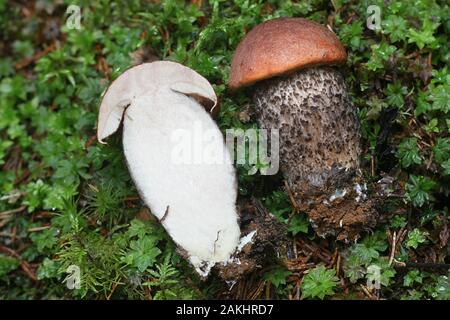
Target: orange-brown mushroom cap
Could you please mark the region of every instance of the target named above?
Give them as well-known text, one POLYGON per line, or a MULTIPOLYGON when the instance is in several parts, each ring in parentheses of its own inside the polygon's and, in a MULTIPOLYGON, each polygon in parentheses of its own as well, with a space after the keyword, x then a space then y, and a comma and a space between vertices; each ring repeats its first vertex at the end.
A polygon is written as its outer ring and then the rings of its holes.
POLYGON ((239 44, 234 54, 231 66, 229 85, 230 89, 236 89, 253 84, 258 81, 293 72, 306 67, 321 65, 335 65, 345 63, 347 56, 346 51, 335 34, 326 27, 315 22, 301 18, 281 18, 268 21, 257 26, 250 31, 239 44))

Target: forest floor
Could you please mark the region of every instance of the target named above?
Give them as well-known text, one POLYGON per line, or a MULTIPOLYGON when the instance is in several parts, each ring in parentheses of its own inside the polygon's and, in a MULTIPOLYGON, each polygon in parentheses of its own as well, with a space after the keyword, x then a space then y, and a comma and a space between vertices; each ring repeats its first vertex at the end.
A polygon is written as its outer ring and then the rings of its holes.
POLYGON ((185 299, 226 298, 267 299, 450 299, 449 193, 450 189, 450 10, 447 0, 390 0, 222 1, 78 1, 79 7, 70 6, 68 1, 0 1, 0 218, 0 299, 185 299), (293 207, 281 176, 250 175, 248 166, 237 165, 240 201, 250 203, 254 198, 286 226, 286 235, 294 253, 283 257, 278 262, 265 265, 230 288, 214 275, 203 281, 176 252, 174 243, 145 207, 134 187, 125 164, 119 134, 103 145, 96 141, 96 123, 100 97, 109 83, 130 66, 156 59, 177 61, 197 71, 212 83, 221 103, 221 110, 216 120, 221 128, 256 128, 253 106, 246 92, 233 93, 227 87, 232 54, 245 33, 259 23, 278 17, 304 17, 329 26, 341 40, 348 53, 348 63, 342 70, 361 122, 364 151, 362 165, 368 181, 376 183, 382 179, 390 194, 378 209, 381 218, 375 228, 367 232, 355 243, 345 244, 332 238, 322 239, 317 236, 303 213, 293 207), (81 288, 69 289, 66 282, 74 265, 80 269, 81 288), (368 28, 367 18, 379 26, 368 28))

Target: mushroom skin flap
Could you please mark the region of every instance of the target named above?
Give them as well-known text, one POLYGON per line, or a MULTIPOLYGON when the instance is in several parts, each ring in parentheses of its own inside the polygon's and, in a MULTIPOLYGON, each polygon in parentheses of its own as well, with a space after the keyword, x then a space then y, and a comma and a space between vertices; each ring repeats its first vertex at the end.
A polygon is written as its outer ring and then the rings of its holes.
MULTIPOLYGON (((216 98, 213 90, 209 83, 194 71, 176 63, 159 61, 149 64, 137 72, 146 74, 148 79, 144 91, 130 87, 138 93, 129 95, 123 117, 123 146, 127 164, 133 180, 142 198, 162 224, 174 241, 182 250, 200 275, 206 276, 216 263, 226 263, 234 252, 239 242, 240 232, 235 202, 237 196, 235 171, 221 132, 212 118, 193 96, 211 100, 216 104, 216 98), (162 79, 152 78, 155 73, 162 79)), ((129 79, 138 79, 143 74, 134 74, 129 79)), ((123 99, 118 96, 115 100, 123 104, 123 99)), ((109 108, 118 107, 112 103, 109 108)), ((114 115, 111 121, 116 121, 114 115)))

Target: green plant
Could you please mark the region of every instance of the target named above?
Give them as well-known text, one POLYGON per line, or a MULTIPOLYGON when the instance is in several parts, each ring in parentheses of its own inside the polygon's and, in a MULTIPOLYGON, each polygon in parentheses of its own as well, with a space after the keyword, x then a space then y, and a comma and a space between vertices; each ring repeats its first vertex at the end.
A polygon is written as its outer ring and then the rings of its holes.
POLYGON ((417 249, 417 247, 421 244, 425 243, 427 239, 426 236, 427 236, 427 232, 420 231, 418 228, 414 229, 408 233, 408 237, 406 243, 406 247, 411 248, 417 249))
POLYGON ((397 156, 400 160, 402 167, 407 168, 412 165, 416 164, 420 165, 422 163, 422 159, 420 155, 419 150, 417 138, 408 138, 410 139, 406 139, 399 144, 399 148, 397 152, 397 156))
POLYGON ((281 286, 281 285, 285 285, 287 281, 287 279, 291 273, 291 272, 283 268, 279 267, 277 267, 270 271, 265 274, 265 279, 269 281, 277 288, 281 286))
POLYGON ((10 272, 14 270, 19 266, 19 262, 17 259, 3 255, 0 255, 0 278, 4 277, 6 275, 10 272))
POLYGON ((171 299, 189 299, 198 298, 198 294, 191 288, 183 286, 183 283, 179 280, 180 275, 178 270, 174 268, 172 264, 173 257, 169 252, 164 258, 163 263, 156 265, 156 269, 148 270, 151 277, 150 281, 144 283, 142 284, 151 287, 149 288, 155 287, 159 289, 154 295, 154 299, 158 300, 171 299))
MULTIPOLYGON (((367 1, 289 1, 190 1, 172 0, 115 2, 101 1, 82 1, 82 29, 69 29, 65 25, 67 1, 45 2, 45 9, 23 10, 24 1, 0 2, 1 52, 0 65, 0 227, 0 242, 20 256, 0 255, 0 299, 126 299, 216 298, 229 289, 216 281, 200 282, 187 264, 178 256, 173 243, 156 223, 141 221, 143 208, 126 166, 119 138, 114 137, 105 145, 96 142, 96 117, 102 92, 123 70, 152 56, 185 64, 200 73, 212 83, 222 105, 216 120, 221 130, 257 128, 250 99, 242 92, 229 92, 227 85, 233 51, 246 32, 263 21, 277 17, 304 17, 332 27, 349 53, 346 66, 342 71, 360 118, 364 153, 360 168, 376 182, 387 172, 405 192, 395 189, 394 198, 383 201, 378 208, 383 221, 355 244, 338 244, 348 298, 362 293, 361 285, 374 278, 367 268, 374 265, 380 268, 381 287, 376 294, 385 299, 449 299, 449 277, 434 271, 395 272, 395 261, 427 262, 430 247, 443 262, 449 263, 448 246, 441 246, 439 234, 445 235, 444 226, 449 224, 448 204, 450 168, 450 53, 448 49, 450 11, 447 2, 438 0, 396 1, 373 0, 370 4, 378 5, 382 12, 381 30, 370 30, 366 27, 367 1), (74 264, 80 267, 82 279, 81 290, 68 290, 65 285, 67 267, 74 264), (398 234, 407 226, 411 228, 403 242, 397 245, 394 260, 390 262, 390 243, 394 231, 398 234), (27 263, 39 280, 38 285, 22 270, 27 263), (56 21, 62 28, 50 33, 48 21, 56 21)), ((289 240, 307 239, 320 249, 336 250, 330 243, 317 238, 304 214, 294 209, 278 178, 249 174, 249 167, 238 165, 239 194, 243 202, 255 196, 287 227, 289 240)), ((332 271, 319 267, 306 274, 268 265, 267 275, 252 274, 254 281, 268 280, 277 298, 295 297, 298 283, 310 284, 301 291, 305 298, 341 298, 332 294, 341 288, 332 271), (326 284, 317 291, 313 285, 317 283, 326 284)), ((297 250, 298 258, 303 259, 304 252, 297 250)))
POLYGON ((336 276, 336 271, 333 269, 327 270, 324 265, 319 265, 309 271, 304 278, 301 286, 302 292, 302 298, 315 298, 324 299, 325 296, 334 294, 335 287, 337 286, 338 279, 336 276))
POLYGON ((359 280, 364 279, 371 281, 379 281, 382 286, 388 286, 391 278, 395 276, 395 271, 388 261, 387 257, 383 255, 387 249, 388 245, 385 232, 380 231, 363 239, 362 243, 353 245, 343 254, 344 258, 344 262, 343 267, 345 275, 349 278, 350 282, 355 283, 359 280), (377 272, 373 272, 376 268, 377 272), (379 279, 377 278, 379 274, 379 279))
POLYGON ((122 217, 123 211, 119 208, 121 208, 121 204, 124 200, 126 195, 128 194, 128 190, 124 189, 120 189, 114 188, 111 183, 104 183, 97 186, 89 185, 92 193, 87 196, 89 204, 87 207, 87 211, 92 213, 97 220, 101 221, 108 220, 108 225, 111 230, 114 223, 119 223, 122 217))
POLYGON ((419 270, 411 270, 413 271, 409 271, 404 277, 403 285, 407 287, 409 287, 413 285, 415 283, 419 283, 420 285, 423 281, 423 277, 420 272, 419 270))
POLYGON ((409 180, 406 186, 407 194, 406 192, 406 197, 414 206, 418 207, 422 207, 426 203, 433 201, 434 198, 430 192, 434 188, 436 184, 435 182, 428 178, 423 176, 416 176, 412 175, 409 180))
POLYGON ((450 280, 448 276, 440 276, 437 281, 434 288, 434 292, 432 294, 433 297, 439 300, 450 300, 450 280))
POLYGON ((293 213, 293 208, 288 196, 285 192, 278 191, 274 191, 273 193, 264 199, 264 203, 270 212, 276 216, 278 220, 283 222, 288 225, 288 231, 292 233, 294 236, 300 233, 308 233, 309 222, 305 214, 299 213, 293 213))
POLYGON ((148 267, 153 265, 156 260, 156 257, 162 252, 154 245, 158 238, 150 237, 146 237, 136 240, 132 240, 130 244, 130 252, 125 256, 123 261, 128 265, 135 267, 141 272, 144 272, 148 267))

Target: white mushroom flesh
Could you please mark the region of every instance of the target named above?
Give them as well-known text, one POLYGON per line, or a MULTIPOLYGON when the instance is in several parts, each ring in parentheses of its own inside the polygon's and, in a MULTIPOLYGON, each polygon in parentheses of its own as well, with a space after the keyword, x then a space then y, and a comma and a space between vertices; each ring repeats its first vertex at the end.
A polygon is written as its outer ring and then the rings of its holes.
POLYGON ((238 245, 240 233, 235 203, 237 194, 235 171, 221 132, 212 118, 193 97, 200 97, 216 104, 216 97, 210 83, 192 70, 177 63, 160 61, 134 67, 123 74, 111 85, 104 97, 100 108, 98 137, 100 141, 117 130, 123 117, 123 147, 129 170, 142 198, 176 243, 187 252, 190 261, 201 276, 207 276, 211 268, 217 263, 226 263, 238 245))

